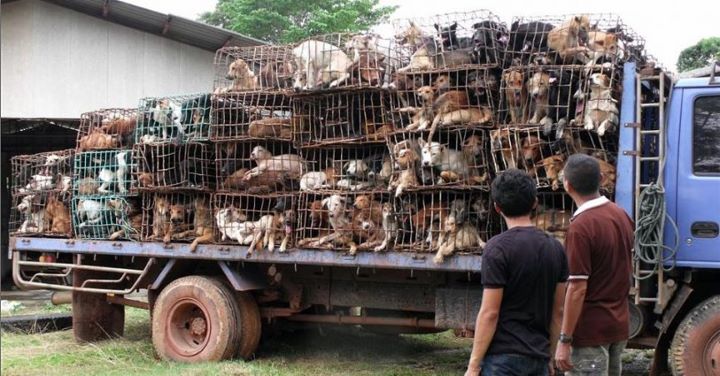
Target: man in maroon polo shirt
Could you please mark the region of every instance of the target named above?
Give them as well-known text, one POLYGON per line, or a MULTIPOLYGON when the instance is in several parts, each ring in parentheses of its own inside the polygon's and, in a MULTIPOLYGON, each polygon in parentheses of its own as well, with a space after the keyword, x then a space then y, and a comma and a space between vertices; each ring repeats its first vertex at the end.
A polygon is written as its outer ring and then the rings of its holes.
POLYGON ((564 168, 564 188, 576 203, 577 207, 568 230, 565 244, 569 268, 568 288, 564 306, 564 314, 560 337, 555 356, 557 366, 569 375, 621 375, 621 355, 627 342, 629 329, 628 295, 631 286, 632 272, 631 253, 634 241, 634 229, 632 220, 622 209, 599 193, 601 174, 598 161, 588 155, 576 154, 569 158, 564 168))

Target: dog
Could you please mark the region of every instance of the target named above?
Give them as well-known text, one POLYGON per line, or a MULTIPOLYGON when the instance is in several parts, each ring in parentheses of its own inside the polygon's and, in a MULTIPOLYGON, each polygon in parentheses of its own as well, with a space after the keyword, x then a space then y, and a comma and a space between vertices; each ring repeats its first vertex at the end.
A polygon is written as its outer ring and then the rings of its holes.
POLYGON ((612 96, 609 77, 601 73, 594 73, 589 77, 590 87, 590 96, 586 106, 584 118, 584 129, 589 130, 596 129, 599 136, 603 136, 608 131, 615 131, 619 122, 619 112, 615 101, 612 96))
POLYGON ((334 167, 330 166, 322 171, 314 171, 306 173, 300 178, 300 191, 310 191, 320 189, 332 189, 336 186, 337 178, 337 174, 334 167))
POLYGON ((297 91, 314 89, 319 85, 323 85, 328 84, 330 88, 338 86, 351 77, 348 71, 353 62, 348 57, 340 48, 331 44, 315 40, 309 40, 301 43, 293 49, 293 54, 296 60, 297 70, 295 70, 293 88, 297 91))
POLYGON ((280 226, 283 235, 279 249, 280 254, 287 251, 290 241, 293 236, 297 217, 295 210, 287 204, 286 199, 278 199, 277 203, 273 210, 276 212, 276 223, 280 226))
POLYGON ((422 86, 415 91, 420 100, 422 107, 415 114, 412 119, 412 123, 405 127, 406 130, 411 131, 416 130, 421 131, 427 128, 431 124, 434 119, 434 114, 433 110, 434 100, 435 97, 433 88, 430 86, 422 86))
MULTIPOLYGON (((549 32, 554 29, 554 25, 547 23, 534 21, 520 24, 518 20, 511 25, 508 47, 509 50, 515 53, 523 53, 529 55, 536 52, 548 52, 548 47, 547 41, 549 32)), ((527 65, 527 60, 522 58, 521 65, 527 65)))
POLYGON ((268 150, 261 146, 255 146, 250 154, 250 159, 256 163, 257 166, 247 171, 244 177, 245 181, 262 174, 267 171, 285 172, 290 180, 299 180, 307 170, 307 163, 303 158, 298 155, 292 154, 286 154, 275 156, 268 150))
POLYGON ((442 264, 445 258, 451 255, 456 251, 462 251, 474 248, 484 248, 485 244, 478 231, 472 224, 468 222, 460 224, 454 216, 448 216, 445 220, 443 226, 443 230, 440 234, 438 242, 438 250, 432 261, 436 264, 442 264))
POLYGON ((328 222, 333 231, 329 234, 322 237, 314 244, 319 247, 331 242, 338 246, 349 246, 349 253, 354 255, 357 250, 357 245, 353 239, 353 226, 352 218, 348 218, 347 213, 347 202, 345 197, 338 195, 333 195, 322 199, 323 207, 326 207, 328 211, 328 222))
POLYGON ((103 218, 103 204, 95 200, 86 199, 84 200, 79 200, 76 207, 77 211, 78 221, 81 221, 76 228, 81 229, 89 225, 93 225, 97 224, 101 222, 103 218))
POLYGON ((466 37, 457 38, 457 30, 458 24, 459 23, 455 22, 448 26, 441 26, 435 22, 434 27, 438 33, 438 37, 442 44, 444 50, 465 49, 473 47, 473 39, 466 37))
POLYGON ((258 86, 258 78, 246 62, 242 59, 238 58, 229 65, 226 77, 227 80, 232 80, 232 85, 229 90, 231 91, 256 90, 258 86))
POLYGON ((442 51, 437 45, 434 38, 425 35, 419 27, 411 21, 409 27, 395 36, 397 43, 414 51, 407 66, 398 69, 397 72, 403 73, 403 72, 423 70, 431 70, 437 68, 454 68, 466 65, 472 64, 471 49, 442 51))
POLYGON ((44 172, 31 176, 30 181, 26 186, 19 189, 19 193, 24 194, 29 192, 38 191, 42 191, 51 190, 55 188, 55 177, 51 175, 47 175, 48 173, 47 168, 44 172))
POLYGON ((225 241, 229 239, 237 241, 241 245, 248 245, 253 241, 255 227, 253 222, 247 220, 247 216, 241 210, 231 206, 231 207, 218 210, 215 216, 217 227, 221 235, 221 241, 225 241))
MULTIPOLYGON (((157 100, 155 106, 152 111, 152 120, 160 127, 163 140, 168 139, 172 132, 172 130, 176 130, 178 137, 184 136, 185 130, 181 123, 182 114, 181 107, 177 106, 168 98, 157 100)), ((153 135, 145 135, 149 137, 153 135)))
POLYGON ((532 176, 536 176, 535 166, 542 156, 541 153, 542 141, 539 137, 531 135, 527 135, 520 141, 520 156, 528 173, 532 176))
POLYGON ((154 202, 153 217, 152 230, 152 234, 149 238, 152 240, 161 240, 166 244, 170 242, 172 234, 171 230, 170 209, 170 203, 168 199, 164 197, 156 196, 154 202))
POLYGON ((128 152, 120 152, 116 154, 117 166, 116 175, 118 192, 121 194, 127 193, 126 180, 128 169, 127 161, 126 160, 128 152))
POLYGON ((503 128, 490 131, 491 145, 491 150, 493 153, 493 158, 497 160, 497 154, 499 153, 501 157, 501 163, 497 166, 501 170, 517 168, 520 157, 516 148, 513 135, 508 128, 503 128))
POLYGON ((194 210, 193 225, 193 229, 182 232, 176 236, 179 238, 195 237, 189 248, 191 252, 195 252, 199 244, 206 244, 212 242, 214 238, 212 218, 212 213, 209 207, 207 198, 201 196, 194 198, 193 205, 194 210))
POLYGON ((508 41, 508 32, 505 26, 494 21, 489 20, 485 20, 472 25, 473 30, 472 41, 473 53, 475 62, 479 64, 498 64, 500 61, 498 54, 506 48, 508 41))
MULTIPOLYGON (((294 65, 287 61, 279 61, 271 61, 266 63, 260 70, 260 87, 266 89, 275 88, 282 89, 290 87, 293 84, 291 79, 295 71, 294 65)), ((284 60, 284 57, 280 58, 284 60)))
POLYGON ((258 194, 269 193, 275 191, 285 190, 293 187, 292 182, 287 173, 283 171, 268 170, 261 174, 246 179, 248 168, 242 168, 229 175, 222 183, 221 188, 225 190, 243 190, 253 194, 258 194))
POLYGON ((109 199, 106 204, 109 209, 113 211, 115 218, 117 222, 118 230, 111 234, 108 239, 113 241, 125 236, 129 231, 133 234, 141 234, 143 223, 143 215, 140 205, 134 200, 129 199, 125 201, 117 199, 109 199))
POLYGON ((78 195, 92 195, 97 193, 98 185, 92 177, 86 177, 78 181, 78 195))
POLYGON ((356 81, 368 83, 372 86, 380 86, 385 73, 385 69, 383 65, 385 62, 385 56, 375 51, 365 51, 356 52, 358 57, 348 69, 353 80, 356 81))
POLYGON ((280 118, 264 118, 266 119, 253 120, 248 126, 248 136, 259 138, 275 138, 292 139, 292 128, 290 119, 280 118))
POLYGON ((98 149, 113 149, 119 147, 119 137, 116 135, 112 135, 104 133, 101 129, 95 129, 85 136, 81 137, 78 143, 78 151, 84 151, 98 149))
POLYGON ((432 139, 437 127, 441 127, 460 124, 487 124, 492 122, 494 115, 490 108, 483 106, 479 106, 475 107, 463 108, 449 112, 436 115, 432 124, 428 137, 428 139, 432 139))
POLYGON ((393 149, 395 168, 400 172, 392 176, 388 183, 388 191, 395 191, 395 197, 400 197, 405 190, 418 185, 418 180, 416 172, 420 159, 415 147, 400 143, 393 145, 393 149))
POLYGON ((143 172, 138 175, 138 185, 141 187, 150 187, 154 185, 154 181, 153 174, 148 172, 143 172))
POLYGON ((561 154, 557 154, 552 156, 544 158, 540 162, 545 172, 546 177, 550 183, 553 191, 557 191, 562 185, 561 177, 565 161, 565 155, 561 154))
POLYGON ((352 223, 353 231, 353 237, 362 243, 357 246, 358 249, 373 249, 383 243, 385 233, 381 227, 381 222, 377 222, 372 219, 372 215, 370 211, 362 210, 356 210, 353 215, 352 223))
POLYGON ((590 28, 589 16, 583 15, 572 17, 548 32, 547 39, 548 47, 557 52, 561 61, 566 64, 571 64, 575 59, 579 60, 583 63, 586 63, 588 59, 588 48, 582 45, 587 43, 588 35, 590 28))
POLYGON ((470 166, 465 154, 461 151, 449 149, 446 145, 441 144, 437 142, 425 142, 422 138, 418 140, 421 150, 421 159, 423 167, 431 167, 440 171, 440 176, 436 183, 440 184, 456 182, 479 183, 479 174, 476 168, 470 166))
POLYGON ((533 74, 528 80, 527 85, 527 91, 530 97, 532 110, 531 111, 532 115, 528 121, 531 124, 539 124, 548 117, 549 111, 549 101, 550 83, 551 77, 547 72, 539 71, 533 74))
POLYGON ((167 244, 172 240, 182 240, 192 236, 193 232, 188 230, 188 226, 187 219, 189 219, 192 213, 192 208, 183 204, 176 203, 169 206, 169 231, 165 234, 164 243, 167 244))
POLYGON ((137 122, 137 115, 127 116, 123 116, 114 112, 110 117, 104 118, 101 122, 100 130, 104 133, 110 135, 118 135, 121 145, 130 146, 132 143, 132 137, 133 137, 137 122))
POLYGON ((384 233, 384 237, 381 244, 374 248, 374 252, 380 252, 393 247, 399 231, 399 222, 393 207, 392 203, 387 202, 382 204, 382 226, 384 233))
POLYGON ((25 195, 16 207, 19 213, 21 213, 25 218, 17 232, 23 234, 31 232, 42 233, 47 229, 46 209, 41 205, 40 196, 32 195, 25 195), (34 229, 34 231, 28 231, 29 228, 34 229))
POLYGON ((568 210, 553 209, 538 207, 535 215, 533 219, 536 227, 551 234, 554 237, 563 244, 572 218, 572 212, 568 210))
POLYGON ((260 217, 261 218, 253 223, 253 237, 248 249, 247 257, 250 257, 257 248, 259 250, 266 247, 269 252, 273 252, 275 247, 276 234, 280 229, 279 217, 274 214, 268 214, 260 217))
POLYGON ((603 58, 608 59, 612 61, 616 58, 620 58, 623 52, 619 49, 618 42, 619 41, 618 34, 622 31, 617 29, 605 31, 601 31, 597 29, 597 25, 594 25, 588 33, 588 41, 587 46, 592 55, 586 64, 590 67, 596 64, 603 58))
POLYGON ((596 158, 600 166, 601 175, 600 188, 601 192, 605 193, 610 194, 615 191, 615 184, 617 175, 616 172, 616 167, 609 163, 601 159, 596 158))
POLYGON ((63 202, 58 199, 56 195, 52 194, 48 198, 45 210, 45 219, 48 225, 48 227, 51 233, 56 234, 70 235, 71 231, 71 221, 70 212, 67 206, 63 202))
POLYGON ((354 208, 358 211, 368 212, 368 218, 375 223, 381 223, 382 219, 382 203, 374 200, 368 195, 360 195, 355 198, 354 204, 354 208))
POLYGON ((527 90, 524 81, 524 74, 522 70, 516 69, 505 70, 502 76, 502 79, 505 84, 503 92, 507 105, 511 124, 522 124, 526 123, 525 110, 527 107, 527 90))

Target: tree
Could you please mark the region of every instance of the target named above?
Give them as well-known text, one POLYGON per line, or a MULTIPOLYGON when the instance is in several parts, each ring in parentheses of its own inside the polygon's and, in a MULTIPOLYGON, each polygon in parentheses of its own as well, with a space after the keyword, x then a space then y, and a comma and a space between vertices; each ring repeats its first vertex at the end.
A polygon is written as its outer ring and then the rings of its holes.
POLYGON ((397 7, 393 6, 378 6, 379 0, 231 0, 219 0, 214 11, 202 14, 199 19, 204 22, 273 43, 289 43, 296 42, 311 36, 336 32, 354 32, 365 31, 378 24, 387 20, 397 7))
POLYGON ((680 53, 677 64, 677 68, 681 72, 704 67, 710 64, 715 60, 720 60, 720 37, 709 37, 701 40, 695 45, 685 49, 680 53))

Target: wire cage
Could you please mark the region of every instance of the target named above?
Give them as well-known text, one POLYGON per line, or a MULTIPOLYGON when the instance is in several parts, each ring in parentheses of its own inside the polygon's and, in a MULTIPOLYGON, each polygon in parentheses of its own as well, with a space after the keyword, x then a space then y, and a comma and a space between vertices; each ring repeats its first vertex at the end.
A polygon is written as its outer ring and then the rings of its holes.
POLYGON ((226 194, 213 194, 213 209, 215 225, 215 237, 216 243, 252 246, 251 251, 265 249, 272 252, 277 249, 284 251, 293 248, 296 236, 297 214, 297 194, 287 193, 279 193, 267 195, 226 194))
POLYGON ((74 236, 81 239, 108 240, 139 240, 142 229, 145 227, 143 223, 142 198, 138 196, 125 196, 109 195, 100 197, 93 197, 75 196, 72 200, 72 221, 74 236))
POLYGON ((491 127, 495 124, 496 112, 499 103, 500 69, 474 68, 472 69, 452 69, 431 73, 397 73, 389 88, 395 95, 391 96, 391 109, 394 128, 418 131, 436 128, 477 126, 484 127, 491 127))
POLYGON ((83 113, 80 118, 77 141, 77 152, 93 150, 99 150, 121 148, 131 148, 134 143, 134 134, 137 123, 137 108, 131 109, 112 108, 110 109, 102 109, 95 111, 83 113))
POLYGON ((126 195, 137 188, 134 171, 136 167, 137 159, 133 154, 133 149, 121 149, 119 150, 93 151, 76 153, 74 157, 73 180, 73 193, 77 196, 116 195, 126 195))
POLYGON ((14 194, 27 194, 35 192, 55 191, 60 192, 68 192, 71 188, 72 173, 74 149, 65 149, 40 153, 29 155, 20 155, 12 157, 10 161, 12 174, 10 180, 10 191, 14 194))
POLYGON ((509 40, 505 52, 504 59, 509 66, 535 63, 564 64, 582 64, 590 68, 611 65, 619 67, 626 61, 634 61, 643 62, 645 40, 637 34, 616 15, 605 13, 601 14, 583 14, 528 17, 515 17, 510 27, 509 40))
POLYGON ((434 191, 449 188, 455 189, 488 190, 491 181, 489 160, 487 153, 489 147, 487 130, 468 128, 455 128, 436 133, 430 143, 416 134, 405 132, 397 132, 388 137, 388 146, 393 164, 393 175, 390 186, 391 190, 399 196, 402 192, 419 191, 434 191))
POLYGON ((214 94, 262 91, 279 91, 291 88, 293 81, 293 75, 295 71, 295 59, 291 45, 261 45, 248 47, 224 47, 217 50, 214 58, 215 76, 213 88, 214 94))
POLYGON ((309 170, 300 180, 300 190, 310 192, 324 192, 331 193, 337 191, 341 192, 372 191, 386 191, 388 183, 393 173, 392 160, 384 143, 382 144, 356 144, 310 147, 300 149, 301 154, 308 163, 309 170))
POLYGON ((424 253, 437 252, 438 258, 435 262, 441 262, 443 258, 449 256, 453 253, 480 253, 485 242, 491 235, 490 231, 489 211, 490 205, 488 193, 474 193, 451 190, 444 190, 435 192, 418 192, 410 194, 399 200, 395 200, 395 216, 398 220, 398 231, 394 246, 396 250, 401 251, 424 253))
POLYGON ((193 142, 179 145, 167 143, 136 144, 133 150, 138 159, 136 169, 133 169, 134 179, 137 183, 137 190, 142 191, 197 190, 213 190, 216 178, 214 146, 204 143, 193 142))
POLYGON ((70 214, 70 192, 55 192, 45 191, 26 194, 12 194, 8 223, 8 231, 10 235, 29 236, 71 237, 72 233, 70 214))
POLYGON ((291 123, 292 109, 290 97, 282 93, 274 92, 251 92, 247 93, 230 92, 222 94, 215 94, 212 98, 212 123, 210 127, 210 140, 215 141, 228 141, 246 139, 262 139, 266 138, 292 140, 292 127, 291 123))
POLYGON ((143 225, 141 235, 143 241, 183 242, 192 241, 197 238, 204 237, 203 243, 213 243, 214 223, 211 198, 209 194, 184 191, 186 192, 160 193, 144 194, 142 211, 143 219, 143 225))
POLYGON ((304 192, 300 194, 298 209, 297 247, 312 249, 332 249, 354 254, 358 251, 373 251, 382 244, 385 234, 383 227, 382 216, 383 204, 392 202, 387 193, 374 191, 361 193, 355 192, 320 193, 304 192))
POLYGON ((277 140, 266 139, 253 141, 231 141, 215 143, 216 155, 215 166, 218 192, 244 192, 254 194, 268 193, 278 191, 294 191, 298 190, 300 177, 308 170, 308 162, 298 153, 290 142, 277 140))
POLYGON ((390 107, 388 91, 378 89, 365 89, 352 91, 307 95, 297 95, 293 97, 293 109, 292 120, 294 141, 301 146, 323 145, 364 142, 374 142, 383 143, 385 135, 393 129, 390 120, 389 111, 390 107))
POLYGON ((507 26, 495 15, 486 9, 473 11, 442 14, 425 18, 403 19, 393 20, 393 26, 398 53, 403 63, 399 71, 429 71, 478 65, 484 65, 503 66, 503 51, 505 50, 508 36, 507 26))
POLYGON ((333 89, 345 90, 356 88, 380 87, 389 80, 391 71, 399 65, 394 42, 371 33, 334 33, 311 37, 295 45, 292 51, 298 64, 296 74, 293 80, 293 88, 297 91, 315 91, 333 89))
POLYGON ((208 140, 211 111, 211 93, 141 98, 138 110, 138 120, 135 133, 135 143, 183 142, 208 140))

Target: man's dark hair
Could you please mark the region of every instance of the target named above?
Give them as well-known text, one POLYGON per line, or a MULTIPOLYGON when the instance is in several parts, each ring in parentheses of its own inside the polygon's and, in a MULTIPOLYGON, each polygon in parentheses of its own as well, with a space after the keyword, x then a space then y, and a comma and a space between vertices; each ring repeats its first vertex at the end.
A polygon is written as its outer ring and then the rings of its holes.
POLYGON ((598 192, 601 179, 601 173, 598 161, 593 157, 583 154, 574 154, 569 157, 564 167, 564 177, 577 193, 584 196, 592 195, 598 192))
POLYGON ((491 191, 491 195, 493 200, 497 205, 505 216, 510 217, 516 217, 529 214, 533 209, 536 201, 537 193, 535 182, 526 172, 516 169, 510 169, 503 172, 493 180, 491 191))

